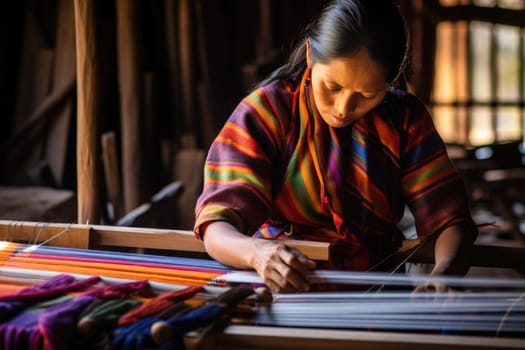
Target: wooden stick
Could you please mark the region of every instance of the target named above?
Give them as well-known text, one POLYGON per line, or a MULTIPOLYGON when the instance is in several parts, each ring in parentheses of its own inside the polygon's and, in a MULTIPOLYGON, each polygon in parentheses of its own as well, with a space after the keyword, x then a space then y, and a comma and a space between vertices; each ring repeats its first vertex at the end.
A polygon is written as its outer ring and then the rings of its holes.
POLYGON ((84 249, 89 248, 89 243, 90 227, 86 225, 66 224, 50 224, 42 222, 0 221, 0 239, 7 241, 26 242, 32 244, 39 244, 55 236, 64 230, 68 231, 48 243, 48 245, 53 246, 66 247, 84 249))
POLYGON ((78 182, 77 186, 78 206, 78 213, 77 222, 82 223, 98 223, 100 218, 99 180, 98 141, 98 124, 99 100, 97 95, 98 87, 98 69, 96 60, 97 56, 95 11, 93 1, 87 0, 75 0, 74 5, 76 39, 78 84, 77 91, 77 166, 78 182))
MULTIPOLYGON (((44 240, 34 238, 36 230, 55 233, 68 227, 73 236, 77 235, 78 230, 89 230, 89 237, 85 239, 89 241, 81 248, 117 247, 144 248, 191 252, 204 253, 205 249, 203 243, 195 237, 193 231, 183 230, 155 229, 148 228, 126 227, 99 225, 90 225, 34 222, 28 221, 16 221, 0 220, 0 240, 15 241, 33 241, 37 243, 44 240)), ((303 241, 283 241, 278 242, 292 245, 313 259, 318 260, 327 260, 329 243, 303 241)), ((58 241, 50 245, 66 247, 74 247, 58 241)))
POLYGON ((192 1, 186 0, 179 0, 178 17, 179 29, 180 61, 180 70, 182 86, 182 95, 183 117, 181 125, 183 125, 183 130, 182 134, 196 134, 195 117, 195 91, 193 88, 193 74, 194 70, 192 50, 192 29, 193 13, 191 9, 192 1))
MULTIPOLYGON (((184 230, 150 229, 143 228, 99 226, 92 226, 92 231, 91 242, 93 246, 134 247, 139 247, 155 249, 164 249, 194 252, 206 252, 202 241, 196 239, 192 231, 184 230)), ((279 240, 280 243, 292 245, 301 251, 312 259, 319 260, 326 260, 328 257, 328 244, 324 244, 319 242, 301 241, 287 241, 279 240)))
POLYGON ((112 220, 115 221, 122 216, 121 207, 121 186, 117 152, 116 137, 115 132, 107 132, 102 135, 102 157, 104 169, 104 174, 108 198, 112 206, 112 220))
POLYGON ((118 76, 120 96, 121 120, 121 143, 124 211, 128 212, 142 204, 148 198, 142 189, 145 168, 143 162, 142 141, 142 118, 144 107, 142 53, 140 36, 139 5, 137 0, 116 0, 117 18, 118 64, 118 76))

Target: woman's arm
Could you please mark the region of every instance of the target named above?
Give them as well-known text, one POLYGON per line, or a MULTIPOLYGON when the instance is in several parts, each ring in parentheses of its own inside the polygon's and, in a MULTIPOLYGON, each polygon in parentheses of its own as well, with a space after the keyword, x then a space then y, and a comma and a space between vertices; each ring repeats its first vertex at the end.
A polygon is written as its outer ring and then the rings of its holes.
POLYGON ((308 258, 297 249, 273 241, 250 237, 242 234, 232 225, 224 221, 215 221, 206 225, 203 230, 203 239, 207 252, 215 259, 226 265, 241 269, 255 269, 262 278, 264 283, 274 292, 308 291, 309 283, 307 279, 307 270, 315 268, 315 262, 308 258))
MULTIPOLYGON (((431 276, 448 275, 465 275, 468 271, 470 267, 473 245, 476 235, 475 230, 471 229, 469 225, 465 224, 457 224, 444 229, 436 239, 434 245, 434 258, 435 264, 430 274, 431 276)), ((416 287, 414 291, 428 291, 443 292, 447 289, 446 285, 423 284, 416 287)))
POLYGON ((431 273, 433 275, 463 275, 467 273, 470 267, 474 237, 473 233, 469 230, 468 225, 457 224, 447 228, 440 233, 436 240, 434 247, 434 255, 435 265, 431 273))

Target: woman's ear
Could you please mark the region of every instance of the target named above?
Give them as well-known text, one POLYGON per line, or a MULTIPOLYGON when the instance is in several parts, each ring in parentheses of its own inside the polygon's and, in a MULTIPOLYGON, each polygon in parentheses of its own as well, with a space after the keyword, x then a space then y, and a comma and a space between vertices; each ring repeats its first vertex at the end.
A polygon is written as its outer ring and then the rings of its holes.
POLYGON ((312 68, 311 53, 311 48, 310 43, 308 39, 305 40, 306 52, 306 60, 307 66, 308 68, 312 68))

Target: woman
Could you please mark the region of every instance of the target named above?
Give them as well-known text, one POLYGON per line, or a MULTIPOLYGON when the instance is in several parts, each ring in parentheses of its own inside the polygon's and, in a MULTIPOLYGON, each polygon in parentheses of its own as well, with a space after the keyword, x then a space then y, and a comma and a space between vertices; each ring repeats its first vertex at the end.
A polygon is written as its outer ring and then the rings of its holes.
POLYGON ((394 251, 400 234, 396 228, 406 204, 411 209, 419 236, 438 235, 434 245, 435 263, 432 274, 463 274, 468 270, 470 250, 477 231, 471 217, 462 181, 447 156, 446 149, 424 105, 411 94, 394 88, 405 66, 407 51, 407 35, 403 19, 396 6, 385 0, 336 0, 328 5, 317 19, 308 26, 303 39, 291 54, 288 63, 276 70, 238 105, 211 146, 206 160, 204 189, 197 202, 195 232, 204 242, 209 254, 222 263, 241 269, 255 269, 268 287, 277 292, 308 291, 307 271, 313 268, 355 270, 368 270, 394 251), (331 242, 331 259, 327 262, 314 262, 298 251, 279 243, 279 239, 297 239, 331 242))

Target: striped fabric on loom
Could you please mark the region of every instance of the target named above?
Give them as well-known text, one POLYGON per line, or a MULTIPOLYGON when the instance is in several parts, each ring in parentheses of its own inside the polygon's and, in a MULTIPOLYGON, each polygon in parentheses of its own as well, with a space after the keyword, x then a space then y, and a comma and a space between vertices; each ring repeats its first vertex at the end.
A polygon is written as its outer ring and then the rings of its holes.
MULTIPOLYGON (((362 254, 349 261, 341 261, 335 266, 342 269, 367 269, 370 264, 366 253, 361 253, 363 242, 396 232, 396 225, 401 219, 406 202, 413 211, 418 234, 429 235, 454 222, 471 221, 461 180, 458 173, 448 159, 445 146, 436 131, 431 118, 423 104, 412 95, 392 88, 382 103, 367 115, 346 128, 334 129, 323 122, 315 106, 309 82, 310 73, 307 68, 301 81, 277 81, 255 91, 243 100, 234 111, 210 148, 205 166, 205 186, 196 208, 196 233, 200 236, 200 228, 208 221, 225 220, 234 224, 241 232, 267 238, 312 240, 342 243, 341 260, 355 254, 362 254)), ((369 256, 385 256, 388 252, 372 251, 369 256)))
POLYGON ((19 244, 6 241, 0 241, 0 266, 4 265, 7 260, 10 259, 13 254, 19 246, 19 244))
POLYGON ((52 271, 59 273, 65 273, 89 275, 98 275, 108 277, 137 280, 148 280, 157 282, 199 286, 206 285, 211 279, 231 270, 220 263, 211 260, 171 257, 156 256, 144 254, 135 254, 115 252, 40 246, 35 247, 29 245, 9 243, 9 251, 0 251, 5 255, 1 267, 7 268, 52 271))

